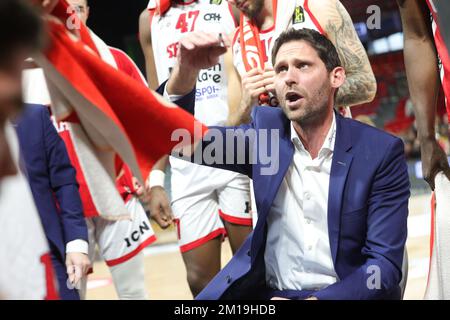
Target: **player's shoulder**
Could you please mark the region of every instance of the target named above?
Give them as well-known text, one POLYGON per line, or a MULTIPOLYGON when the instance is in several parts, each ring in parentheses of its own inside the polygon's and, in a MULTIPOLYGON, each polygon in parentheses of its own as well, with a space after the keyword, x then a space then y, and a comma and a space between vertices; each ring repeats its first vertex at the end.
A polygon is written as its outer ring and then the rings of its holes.
POLYGON ((156 9, 151 9, 147 8, 140 13, 139 20, 140 25, 148 24, 150 27, 152 15, 153 17, 156 11, 154 10, 156 9))
POLYGON ((309 14, 313 16, 319 24, 323 30, 327 33, 328 31, 327 29, 329 25, 333 25, 336 23, 340 23, 342 19, 338 11, 338 7, 340 6, 340 0, 315 0, 308 2, 308 6, 309 14))
POLYGON ((142 12, 140 14, 139 18, 140 20, 144 19, 148 19, 149 18, 151 9, 145 8, 147 9, 142 10, 142 12))
POLYGON ((308 8, 315 11, 322 10, 325 8, 333 8, 341 1, 337 0, 316 0, 312 1, 309 1, 308 4, 308 8))
POLYGON ((139 20, 139 33, 149 34, 151 32, 152 24, 155 19, 155 17, 157 14, 156 9, 152 8, 146 8, 140 13, 139 20))
POLYGON ((337 22, 342 21, 343 17, 342 15, 342 11, 347 11, 345 7, 340 0, 317 0, 313 1, 309 1, 308 6, 309 10, 312 14, 321 24, 325 25, 329 23, 337 22))

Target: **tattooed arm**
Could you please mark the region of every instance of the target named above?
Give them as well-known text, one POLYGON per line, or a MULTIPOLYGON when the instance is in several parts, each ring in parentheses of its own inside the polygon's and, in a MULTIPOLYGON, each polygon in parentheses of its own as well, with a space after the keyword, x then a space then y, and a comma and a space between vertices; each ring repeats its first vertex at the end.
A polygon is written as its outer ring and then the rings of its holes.
POLYGON ((422 169, 424 178, 433 190, 435 177, 438 172, 443 171, 450 181, 450 169, 445 152, 441 148, 436 140, 435 131, 436 104, 440 85, 437 53, 433 37, 429 11, 426 3, 422 0, 397 0, 402 21, 404 36, 404 56, 406 72, 411 98, 413 103, 421 149, 422 169))
POLYGON ((376 81, 365 49, 359 39, 350 16, 340 1, 336 0, 311 1, 311 9, 316 16, 328 37, 336 47, 340 58, 347 75, 347 79, 343 86, 339 89, 336 102, 337 106, 350 106, 372 101, 375 96, 377 88, 376 81))

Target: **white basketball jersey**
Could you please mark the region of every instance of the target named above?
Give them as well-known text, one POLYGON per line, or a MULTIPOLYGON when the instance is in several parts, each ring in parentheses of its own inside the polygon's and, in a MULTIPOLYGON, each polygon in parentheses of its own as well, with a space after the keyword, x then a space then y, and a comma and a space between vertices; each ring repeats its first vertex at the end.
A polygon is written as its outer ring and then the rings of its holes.
MULTIPOLYGON (((151 34, 154 57, 159 84, 167 79, 177 60, 178 41, 187 34, 194 31, 215 32, 220 32, 224 34, 231 34, 236 27, 229 4, 224 0, 199 0, 195 1, 173 2, 170 8, 163 16, 151 15, 151 34)), ((211 68, 200 72, 196 86, 195 118, 208 126, 217 125, 224 125, 228 117, 227 80, 223 56, 222 56, 219 63, 211 68)), ((172 171, 171 194, 172 201, 192 197, 201 193, 208 181, 213 181, 218 184, 226 185, 240 174, 233 172, 211 168, 189 163, 183 160, 170 157, 170 162, 172 171)))
MULTIPOLYGON (((231 34, 235 27, 235 23, 232 16, 229 5, 225 0, 198 0, 187 3, 173 3, 168 11, 162 16, 154 15, 151 20, 151 34, 154 57, 159 84, 167 80, 173 67, 175 66, 179 40, 188 33, 193 31, 218 32, 225 34, 231 34)), ((198 120, 207 125, 223 125, 228 117, 227 88, 227 80, 223 57, 221 57, 219 64, 200 72, 196 87, 196 95, 195 116, 198 120)))
MULTIPOLYGON (((235 67, 241 76, 246 73, 245 67, 242 56, 241 51, 240 39, 239 30, 237 31, 234 38, 232 47, 233 53, 233 63, 235 67)), ((269 29, 260 31, 259 35, 261 44, 261 47, 264 51, 263 55, 265 58, 265 63, 269 63, 271 66, 270 59, 269 48, 271 47, 271 43, 273 39, 275 33, 274 26, 269 29)))
MULTIPOLYGON (((319 32, 322 30, 317 21, 310 11, 308 5, 308 0, 296 0, 297 1, 295 10, 291 18, 289 25, 297 30, 306 28, 315 30, 319 32)), ((268 63, 271 67, 271 52, 272 44, 276 39, 273 38, 275 34, 275 25, 272 28, 260 31, 259 37, 260 35, 261 46, 264 50, 263 55, 265 58, 265 63, 268 63)), ((234 65, 241 76, 246 73, 245 67, 242 56, 241 50, 239 29, 237 29, 232 43, 233 57, 233 61, 234 65)), ((279 0, 277 5, 281 6, 283 1, 288 1, 286 0, 279 0)), ((294 0, 288 0, 291 1, 296 1, 294 0)))

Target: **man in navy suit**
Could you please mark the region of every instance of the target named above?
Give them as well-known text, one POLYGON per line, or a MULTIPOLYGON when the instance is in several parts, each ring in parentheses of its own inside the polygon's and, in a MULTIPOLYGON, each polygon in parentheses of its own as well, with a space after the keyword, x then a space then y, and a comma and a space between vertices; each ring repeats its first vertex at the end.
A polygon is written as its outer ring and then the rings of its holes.
POLYGON ((75 300, 79 299, 79 295, 75 287, 81 277, 85 275, 90 267, 90 262, 87 255, 88 251, 88 242, 87 227, 84 219, 81 201, 76 180, 76 173, 70 162, 64 143, 58 134, 50 118, 49 112, 46 107, 35 105, 26 105, 24 113, 18 121, 17 130, 22 155, 25 165, 25 169, 51 251, 52 261, 56 273, 59 286, 59 292, 62 299, 75 300))
MULTIPOLYGON (((407 232, 408 200, 411 193, 402 140, 377 129, 341 116, 334 111, 336 93, 345 80, 345 73, 335 48, 327 38, 312 30, 305 29, 284 31, 275 44, 272 56, 275 73, 275 89, 281 108, 259 107, 253 108, 250 123, 237 127, 211 128, 196 150, 203 157, 191 158, 197 162, 246 174, 254 180, 258 219, 255 230, 228 264, 197 297, 197 299, 265 299, 278 298, 303 299, 401 299, 402 264, 407 232)), ((189 36, 180 42, 179 63, 163 90, 166 97, 176 98, 189 92, 194 86, 197 69, 215 62, 220 52, 220 36, 209 34, 189 36)), ((187 109, 192 108, 192 101, 187 109)))

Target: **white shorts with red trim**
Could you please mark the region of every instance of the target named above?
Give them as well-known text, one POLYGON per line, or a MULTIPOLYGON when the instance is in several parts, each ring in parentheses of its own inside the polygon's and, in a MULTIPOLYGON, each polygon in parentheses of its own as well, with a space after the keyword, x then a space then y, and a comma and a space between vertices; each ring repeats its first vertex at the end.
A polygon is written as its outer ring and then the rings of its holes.
POLYGON ((181 252, 185 252, 193 249, 219 236, 224 237, 226 233, 222 219, 228 222, 241 225, 252 226, 252 220, 250 209, 249 181, 247 177, 241 175, 229 181, 227 185, 215 188, 213 181, 207 191, 195 194, 172 202, 172 210, 176 219, 178 238, 181 252))
POLYGON ((86 220, 88 226, 89 240, 89 257, 93 260, 95 252, 95 245, 98 244, 100 253, 108 266, 114 266, 127 261, 133 257, 156 240, 156 237, 144 209, 136 197, 132 197, 125 205, 131 214, 132 220, 109 221, 100 217, 88 218, 86 220))

